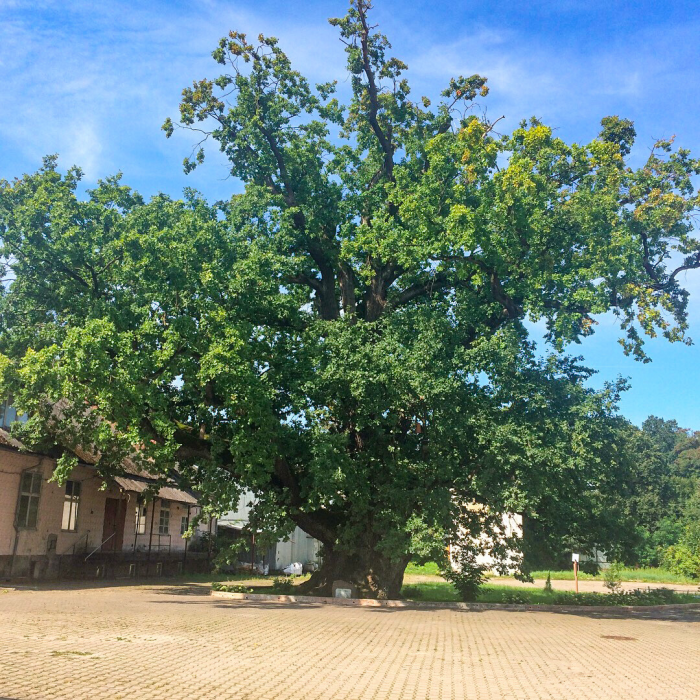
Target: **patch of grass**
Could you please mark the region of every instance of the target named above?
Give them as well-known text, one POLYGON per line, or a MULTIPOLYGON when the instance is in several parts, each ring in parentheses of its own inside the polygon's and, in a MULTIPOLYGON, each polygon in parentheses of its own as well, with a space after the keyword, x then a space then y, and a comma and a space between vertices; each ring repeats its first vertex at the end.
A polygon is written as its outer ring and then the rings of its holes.
MULTIPOLYGON (((634 568, 624 567, 619 571, 622 582, 661 583, 693 584, 699 582, 660 568, 634 568)), ((543 570, 531 572, 531 576, 535 579, 546 579, 548 574, 551 574, 551 580, 574 580, 573 570, 550 571, 543 570)), ((586 574, 579 571, 579 580, 603 580, 604 576, 603 572, 596 575, 586 574)))
POLYGON ((404 585, 401 592, 403 597, 409 600, 436 602, 459 602, 460 598, 456 589, 451 583, 445 582, 431 582, 408 585, 404 585))
MULTIPOLYGON (((542 605, 580 605, 584 606, 599 605, 642 605, 683 604, 700 602, 700 597, 692 594, 676 593, 668 589, 644 589, 618 594, 596 593, 580 593, 556 591, 546 591, 542 589, 527 589, 502 585, 487 584, 482 587, 477 603, 542 605)), ((447 582, 430 582, 403 586, 402 596, 409 600, 432 602, 458 602, 460 598, 454 586, 447 582)))
POLYGON ((415 575, 436 576, 440 576, 441 574, 436 563, 430 562, 423 565, 413 563, 409 563, 405 571, 405 575, 415 575))
POLYGON ((271 577, 260 574, 250 572, 240 573, 236 573, 208 572, 210 573, 190 574, 183 574, 164 580, 164 583, 182 583, 208 583, 219 582, 223 580, 232 581, 267 580, 271 577))

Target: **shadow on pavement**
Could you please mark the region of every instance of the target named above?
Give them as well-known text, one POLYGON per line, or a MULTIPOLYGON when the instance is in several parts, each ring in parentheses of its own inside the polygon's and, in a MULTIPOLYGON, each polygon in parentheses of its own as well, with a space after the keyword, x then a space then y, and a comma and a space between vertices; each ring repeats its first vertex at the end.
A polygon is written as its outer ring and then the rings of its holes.
MULTIPOLYGON (((479 609, 467 609, 411 606, 403 607, 386 607, 342 606, 346 610, 352 610, 374 614, 400 614, 411 613, 434 614, 438 612, 448 612, 460 614, 517 613, 522 615, 545 614, 563 615, 596 619, 630 619, 700 623, 700 609, 683 609, 684 606, 670 606, 662 610, 645 609, 628 610, 611 608, 607 610, 588 610, 584 607, 573 609, 569 608, 560 610, 517 609, 510 607, 479 609)), ((225 610, 234 610, 238 608, 265 610, 287 610, 292 609, 301 610, 336 609, 341 606, 330 605, 314 602, 279 603, 264 601, 238 600, 223 601, 199 594, 200 600, 181 600, 176 601, 160 600, 152 601, 158 604, 187 604, 206 605, 225 610)))

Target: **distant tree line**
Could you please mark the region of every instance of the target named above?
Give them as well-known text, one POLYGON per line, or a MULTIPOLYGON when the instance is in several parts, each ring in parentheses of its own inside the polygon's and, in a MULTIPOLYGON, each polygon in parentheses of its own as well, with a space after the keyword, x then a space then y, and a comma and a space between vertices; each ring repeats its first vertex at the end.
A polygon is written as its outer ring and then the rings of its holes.
POLYGON ((599 509, 591 509, 589 528, 572 532, 568 524, 563 523, 558 527, 540 524, 536 518, 525 519, 526 563, 531 570, 546 567, 570 566, 570 552, 575 550, 590 551, 595 547, 594 539, 605 533, 617 543, 606 552, 609 557, 633 566, 655 567, 662 566, 687 577, 700 578, 700 432, 681 428, 676 421, 650 416, 643 423, 641 429, 627 422, 621 423, 618 429, 617 450, 625 457, 618 460, 618 466, 622 471, 616 483, 624 485, 614 500, 600 498, 599 509))

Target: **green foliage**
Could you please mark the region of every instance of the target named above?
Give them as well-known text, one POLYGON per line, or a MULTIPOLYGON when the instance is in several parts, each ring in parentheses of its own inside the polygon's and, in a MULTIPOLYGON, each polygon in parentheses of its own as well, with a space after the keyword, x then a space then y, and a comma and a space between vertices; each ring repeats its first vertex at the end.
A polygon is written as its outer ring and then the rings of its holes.
POLYGON ((605 588, 611 593, 620 593, 622 590, 622 577, 623 565, 619 562, 612 562, 603 572, 603 579, 605 588))
MULTIPOLYGON (((520 588, 498 585, 486 584, 481 589, 476 602, 481 603, 520 605, 611 606, 641 606, 675 604, 697 604, 700 600, 699 596, 675 593, 672 589, 641 589, 617 594, 601 593, 580 593, 556 591, 549 593, 542 589, 520 588)), ((450 583, 421 583, 404 586, 402 590, 402 596, 409 600, 437 602, 456 602, 461 599, 455 588, 450 583)))
POLYGON ((424 564, 419 564, 412 562, 407 565, 405 571, 405 575, 409 575, 413 576, 417 575, 422 576, 440 576, 441 574, 439 566, 436 562, 427 562, 424 564))
POLYGON ((254 589, 244 585, 236 584, 232 585, 227 583, 219 582, 212 582, 211 586, 212 590, 219 591, 237 593, 242 593, 249 594, 254 592, 254 589))
MULTIPOLYGON (((687 577, 680 576, 666 569, 654 568, 632 568, 624 567, 619 570, 622 581, 648 583, 690 583, 687 577)), ((531 574, 535 579, 545 579, 548 575, 553 580, 573 580, 574 576, 572 570, 568 569, 559 571, 532 571, 531 574)), ((602 580, 602 574, 594 575, 579 572, 579 580, 602 580)))
POLYGON ((477 555, 473 548, 463 546, 458 550, 454 569, 452 566, 447 566, 443 572, 444 578, 454 585, 463 601, 472 601, 476 600, 479 594, 480 588, 486 581, 485 571, 486 567, 477 563, 477 555))
MULTIPOLYGON (((615 117, 604 120, 601 135, 587 144, 569 144, 534 118, 502 137, 472 107, 489 92, 484 76, 458 76, 449 83, 438 106, 411 96, 405 67, 367 16, 367 0, 354 0, 346 17, 332 20, 345 41, 352 94, 348 106, 337 102, 334 83, 314 87, 297 72, 275 38, 231 32, 213 50, 218 74, 183 90, 179 118, 163 124, 167 137, 178 127, 209 136, 229 160, 230 174, 244 186, 229 201, 210 205, 192 190, 179 202, 161 194, 147 203, 113 176, 80 198, 76 194, 82 173, 74 167, 62 176, 52 156, 38 172, 0 185, 0 258, 13 282, 0 293, 0 390, 32 417, 19 431, 30 446, 58 443, 70 452, 87 445, 98 454, 101 475, 116 474, 125 456, 151 472, 198 489, 209 513, 229 510, 245 487, 256 495, 253 519, 270 537, 287 534, 295 524, 324 543, 325 583, 348 576, 374 590, 398 588, 399 573, 412 557, 434 558, 447 542, 489 535, 497 559, 513 544, 500 530, 502 513, 521 512, 532 527, 557 540, 613 548, 634 519, 621 502, 633 464, 618 439, 624 423, 614 416, 623 381, 596 392, 585 385, 592 372, 561 351, 595 331, 595 315, 611 311, 619 317, 625 351, 644 361, 643 335, 687 343, 686 295, 679 273, 700 266, 700 248, 691 224, 699 203, 691 182, 700 165, 687 151, 660 141, 639 170, 625 163, 635 132, 630 122, 615 117), (526 320, 545 323, 553 355, 543 359, 527 336, 526 320)), ((206 153, 200 148, 183 164, 186 171, 202 166, 206 153)), ((479 576, 464 582, 470 596, 479 576)))
POLYGON ((272 591, 277 594, 290 594, 294 592, 295 584, 295 576, 285 577, 286 578, 279 577, 273 578, 272 591))
POLYGON ((550 593, 552 592, 551 576, 550 572, 548 572, 544 588, 545 592, 550 593))
POLYGON ((685 537, 678 544, 670 546, 664 554, 664 565, 674 572, 682 576, 697 580, 700 579, 700 550, 695 546, 689 545, 685 537))
POLYGON ((678 574, 695 580, 700 579, 700 482, 698 482, 698 492, 687 502, 682 519, 683 529, 677 543, 667 548, 663 556, 664 565, 672 571, 678 574))
POLYGON ((697 597, 676 593, 671 589, 661 588, 636 589, 631 591, 604 593, 587 593, 559 592, 554 597, 554 604, 559 605, 586 606, 651 606, 673 604, 697 603, 697 597))
POLYGON ((518 605, 529 604, 529 597, 526 592, 517 591, 516 589, 511 592, 507 592, 503 593, 502 600, 504 604, 518 605))

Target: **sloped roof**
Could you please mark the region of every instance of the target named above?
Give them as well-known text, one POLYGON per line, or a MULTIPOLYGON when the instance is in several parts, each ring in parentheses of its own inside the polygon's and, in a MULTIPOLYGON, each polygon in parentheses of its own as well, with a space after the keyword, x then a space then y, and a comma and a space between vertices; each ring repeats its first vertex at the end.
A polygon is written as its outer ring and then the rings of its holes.
MULTIPOLYGON (((192 493, 172 486, 162 486, 158 492, 158 498, 184 503, 190 505, 197 505, 198 501, 192 493)), ((138 493, 143 493, 149 486, 153 482, 143 479, 134 479, 126 477, 117 476, 113 477, 113 481, 126 491, 130 491, 138 493)))
MULTIPOLYGON (((121 466, 127 476, 110 477, 114 482, 124 490, 139 493, 143 493, 152 484, 156 481, 158 477, 139 468, 132 460, 127 458, 123 462, 121 466)), ((160 487, 157 497, 166 500, 170 500, 191 505, 197 505, 198 501, 194 493, 174 486, 167 485, 160 487)), ((0 429, 0 445, 19 450, 26 450, 25 446, 18 440, 10 436, 7 431, 0 429)), ((98 461, 98 457, 83 449, 76 449, 75 453, 84 465, 94 467, 98 461)))
POLYGON ((18 450, 24 448, 21 442, 11 437, 7 431, 0 429, 0 445, 4 445, 18 450))

